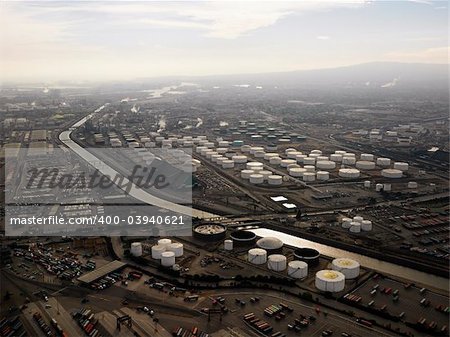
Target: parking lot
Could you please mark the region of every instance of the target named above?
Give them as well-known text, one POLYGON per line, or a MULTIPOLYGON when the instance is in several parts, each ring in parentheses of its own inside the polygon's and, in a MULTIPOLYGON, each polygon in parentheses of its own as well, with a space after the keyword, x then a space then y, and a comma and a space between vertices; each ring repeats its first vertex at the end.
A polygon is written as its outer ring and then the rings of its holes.
POLYGON ((420 288, 412 284, 405 284, 390 278, 386 278, 376 275, 368 280, 354 291, 350 294, 357 296, 352 298, 355 305, 376 310, 381 315, 387 314, 409 323, 415 324, 419 321, 424 322, 420 324, 426 329, 435 326, 428 331, 439 331, 448 325, 449 312, 448 311, 448 298, 424 288, 420 288))

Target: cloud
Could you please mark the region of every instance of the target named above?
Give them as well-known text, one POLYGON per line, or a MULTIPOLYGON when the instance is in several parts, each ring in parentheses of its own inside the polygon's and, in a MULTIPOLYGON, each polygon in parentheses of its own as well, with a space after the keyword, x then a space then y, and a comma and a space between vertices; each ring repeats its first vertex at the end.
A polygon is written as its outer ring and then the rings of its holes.
POLYGON ((316 37, 316 39, 321 40, 329 40, 330 38, 330 36, 324 35, 320 35, 316 37))

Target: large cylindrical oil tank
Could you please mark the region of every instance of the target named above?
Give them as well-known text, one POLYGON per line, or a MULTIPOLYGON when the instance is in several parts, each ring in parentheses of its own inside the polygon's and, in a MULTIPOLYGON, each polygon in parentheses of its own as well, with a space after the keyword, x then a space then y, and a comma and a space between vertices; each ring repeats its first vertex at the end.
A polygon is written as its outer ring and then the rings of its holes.
POLYGON ((295 259, 305 262, 310 266, 314 266, 318 264, 319 260, 320 254, 317 250, 310 248, 299 248, 294 251, 294 255, 295 259))
POLYGON ((166 248, 167 248, 168 245, 172 243, 171 239, 163 238, 161 239, 159 239, 157 244, 166 248))
POLYGON ((182 243, 176 242, 174 242, 169 245, 168 244, 167 251, 169 251, 174 252, 175 256, 176 257, 180 257, 183 255, 184 251, 184 247, 182 243))
POLYGON ((296 160, 292 159, 283 159, 281 162, 281 167, 283 167, 287 168, 288 166, 288 165, 292 164, 296 164, 296 160))
POLYGON ((330 160, 334 162, 342 162, 342 156, 343 155, 339 154, 334 153, 336 154, 331 154, 330 156, 330 160))
POLYGON ((133 242, 131 245, 130 252, 132 255, 137 257, 142 256, 143 251, 142 244, 141 242, 133 242))
POLYGON ((255 173, 250 175, 249 180, 251 184, 262 184, 264 181, 264 175, 255 173))
POLYGON ((281 185, 283 181, 283 180, 281 175, 270 175, 268 178, 268 184, 271 185, 281 185))
POLYGON ((273 165, 280 165, 282 161, 283 160, 279 157, 272 157, 269 159, 269 163, 273 165))
POLYGON ((252 174, 254 174, 254 171, 252 170, 245 169, 247 170, 242 170, 241 173, 241 178, 245 179, 249 179, 252 174))
POLYGON ((394 169, 395 169, 405 172, 406 170, 407 172, 409 168, 409 164, 405 162, 394 162, 394 169))
POLYGON ((350 227, 349 230, 349 231, 353 233, 357 233, 361 232, 361 223, 357 222, 352 222, 350 227))
POLYGON ((232 160, 237 164, 242 164, 247 162, 247 156, 241 155, 236 155, 232 157, 232 160))
POLYGON ((362 161, 357 161, 355 167, 362 170, 370 170, 375 169, 375 162, 371 161, 364 161, 360 160, 362 161))
POLYGON ((372 222, 369 220, 363 220, 361 223, 361 230, 364 231, 371 231, 372 229, 372 222))
POLYGON ((388 158, 379 157, 378 159, 377 157, 376 164, 379 166, 386 167, 390 166, 391 162, 391 160, 392 159, 388 158))
POLYGON ((288 263, 288 276, 298 279, 301 279, 307 277, 308 273, 308 265, 305 261, 294 260, 288 263))
POLYGON ((339 292, 345 289, 345 275, 339 271, 331 270, 321 270, 316 273, 315 281, 315 285, 318 290, 329 292, 339 292))
POLYGON ((340 169, 339 170, 339 176, 343 178, 358 178, 360 175, 360 171, 357 169, 346 168, 342 168, 340 169))
POLYGON ((305 172, 302 177, 303 177, 303 181, 310 182, 315 181, 315 176, 317 175, 313 172, 305 172))
POLYGON ((333 161, 323 160, 321 160, 316 162, 316 167, 319 169, 323 169, 330 170, 335 168, 336 167, 336 163, 333 161))
POLYGON ((346 280, 347 279, 354 279, 358 277, 360 273, 360 263, 352 259, 344 258, 337 258, 332 261, 332 269, 336 271, 338 271, 344 274, 346 280))
POLYGON ((264 237, 259 239, 256 243, 258 247, 267 251, 272 252, 277 251, 281 249, 283 245, 283 242, 279 239, 275 237, 264 237))
POLYGON ((317 158, 311 157, 305 157, 307 158, 303 158, 303 164, 306 165, 315 165, 316 159, 317 158))
POLYGON ((166 246, 158 245, 153 245, 151 249, 152 258, 155 259, 161 259, 161 254, 166 251, 166 246))
POLYGON ((303 175, 306 171, 306 169, 304 168, 293 168, 289 170, 289 175, 291 175, 293 177, 302 177, 303 175))
POLYGON ((317 180, 324 181, 330 180, 329 179, 329 175, 330 175, 328 171, 318 171, 316 174, 317 180))
POLYGON ((248 261, 253 264, 260 265, 266 263, 267 259, 267 252, 263 249, 257 248, 253 248, 255 249, 250 249, 248 252, 248 261))
POLYGON ((250 170, 255 170, 257 168, 263 169, 263 164, 259 162, 249 162, 246 164, 246 168, 250 170))
POLYGON ((348 156, 344 156, 342 159, 342 164, 347 165, 355 165, 356 161, 356 158, 354 157, 348 156))
POLYGON ((172 267, 175 263, 175 253, 171 251, 166 251, 161 254, 161 265, 165 267, 172 267))
POLYGON ((276 271, 282 271, 286 269, 287 261, 286 257, 284 255, 278 254, 273 254, 268 256, 268 269, 276 271))
POLYGON ((374 156, 373 154, 363 153, 360 156, 360 160, 365 161, 372 161, 374 160, 374 156))
POLYGON ((403 174, 404 173, 400 170, 396 169, 384 169, 381 171, 381 175, 384 177, 394 179, 402 178, 403 174))
POLYGON ((238 230, 233 232, 230 234, 230 237, 233 241, 234 246, 249 246, 253 245, 256 239, 256 234, 250 231, 242 230, 238 230))
POLYGON ((233 241, 229 239, 225 240, 224 241, 224 250, 229 251, 233 250, 233 241))
POLYGON ((226 226, 219 223, 204 223, 206 224, 201 224, 194 227, 193 230, 193 236, 198 239, 206 241, 217 241, 222 240, 225 238, 226 234, 226 226))

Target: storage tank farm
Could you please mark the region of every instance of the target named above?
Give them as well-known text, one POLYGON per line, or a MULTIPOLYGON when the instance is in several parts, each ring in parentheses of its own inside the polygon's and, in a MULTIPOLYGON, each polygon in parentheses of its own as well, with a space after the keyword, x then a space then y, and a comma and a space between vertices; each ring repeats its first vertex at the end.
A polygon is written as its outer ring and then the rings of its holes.
MULTIPOLYGON (((295 182, 313 186, 338 181, 354 181, 363 184, 365 188, 380 192, 389 190, 390 185, 380 185, 370 180, 360 181, 364 179, 380 178, 392 180, 403 178, 408 171, 410 165, 405 162, 394 162, 391 158, 377 157, 371 153, 362 153, 358 154, 343 150, 336 150, 331 153, 321 149, 306 150, 296 142, 305 140, 303 136, 293 135, 254 123, 258 126, 243 125, 238 127, 226 128, 225 136, 214 139, 196 137, 189 139, 193 144, 195 153, 199 154, 204 160, 212 162, 225 171, 231 172, 249 186, 281 187, 295 182)), ((192 160, 192 172, 196 172, 201 166, 201 161, 192 160)), ((407 188, 416 189, 416 185, 412 184, 407 188)))
POLYGON ((173 267, 175 264, 176 258, 181 258, 184 254, 184 245, 178 242, 174 242, 170 239, 166 238, 163 238, 158 240, 156 244, 151 247, 151 255, 152 259, 156 260, 160 260, 162 266, 169 267, 173 267))

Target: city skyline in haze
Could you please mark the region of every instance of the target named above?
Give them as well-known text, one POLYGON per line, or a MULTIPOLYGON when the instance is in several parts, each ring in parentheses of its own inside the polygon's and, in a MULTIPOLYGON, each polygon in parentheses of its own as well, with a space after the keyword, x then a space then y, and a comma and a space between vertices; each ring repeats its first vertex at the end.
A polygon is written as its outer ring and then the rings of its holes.
POLYGON ((181 76, 277 72, 337 67, 370 62, 448 63, 448 14, 447 1, 414 0, 394 1, 339 0, 331 1, 258 2, 249 0, 240 2, 224 1, 201 2, 197 1, 168 2, 136 1, 80 2, 76 1, 2 2, 0 16, 3 26, 0 32, 1 49, 0 56, 0 70, 3 81, 110 80, 125 80, 142 77, 181 76))

